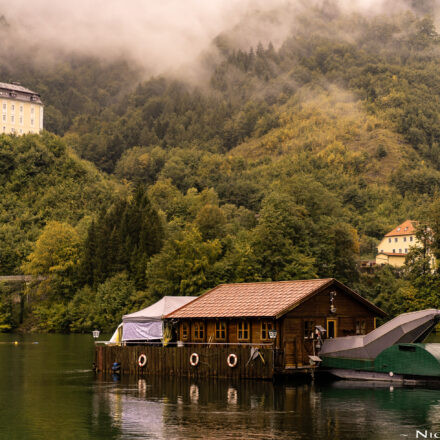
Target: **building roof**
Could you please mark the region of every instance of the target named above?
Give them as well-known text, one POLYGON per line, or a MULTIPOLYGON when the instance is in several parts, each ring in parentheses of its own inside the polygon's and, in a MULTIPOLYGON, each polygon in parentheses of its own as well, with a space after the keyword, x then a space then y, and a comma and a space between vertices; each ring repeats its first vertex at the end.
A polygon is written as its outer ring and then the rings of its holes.
POLYGON ((33 94, 38 95, 38 93, 24 87, 18 84, 12 84, 0 82, 0 88, 2 89, 6 89, 16 91, 33 94))
POLYGON ((385 237, 399 236, 410 235, 414 235, 416 232, 415 226, 417 222, 411 220, 407 220, 401 224, 391 231, 389 233, 385 234, 385 237))
POLYGON ((218 318, 241 317, 263 317, 278 318, 301 304, 326 288, 334 284, 381 316, 386 315, 383 311, 335 279, 328 279, 299 280, 291 281, 243 283, 235 284, 222 284, 207 292, 190 303, 165 316, 165 318, 218 318))
POLYGON ((24 101, 32 101, 38 104, 42 104, 41 98, 39 93, 33 91, 18 84, 13 84, 0 82, 0 98, 7 99, 12 99, 24 101))

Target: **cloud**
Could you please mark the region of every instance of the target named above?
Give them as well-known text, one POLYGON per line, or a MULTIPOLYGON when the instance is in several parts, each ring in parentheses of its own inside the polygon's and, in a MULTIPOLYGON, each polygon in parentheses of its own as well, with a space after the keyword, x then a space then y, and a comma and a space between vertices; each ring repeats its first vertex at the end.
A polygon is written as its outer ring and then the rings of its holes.
POLYGON ((244 0, 79 0, 73 2, 54 0, 17 0, 11 1, 0 0, 0 15, 4 14, 10 25, 7 32, 8 48, 30 46, 36 51, 75 52, 106 57, 123 55, 134 58, 154 72, 158 72, 194 59, 209 45, 213 38, 225 29, 234 26, 247 14, 255 10, 267 10, 284 2, 279 1, 271 2, 244 0))
POLYGON ((311 7, 325 3, 338 5, 347 11, 380 11, 390 6, 390 0, 273 0, 77 0, 73 1, 51 0, 0 0, 0 16, 4 14, 9 24, 4 32, 5 38, 0 38, 4 51, 28 50, 30 57, 41 59, 55 58, 64 53, 78 53, 111 58, 122 55, 135 60, 153 74, 159 73, 193 62, 211 43, 214 37, 224 31, 234 29, 231 33, 239 39, 242 46, 271 41, 277 46, 281 43, 291 29, 296 14, 311 7))

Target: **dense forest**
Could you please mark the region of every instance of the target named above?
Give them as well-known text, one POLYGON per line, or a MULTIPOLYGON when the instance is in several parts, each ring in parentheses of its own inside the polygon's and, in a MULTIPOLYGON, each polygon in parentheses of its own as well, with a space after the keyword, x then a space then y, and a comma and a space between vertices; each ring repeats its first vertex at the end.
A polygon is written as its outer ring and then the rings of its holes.
POLYGON ((0 285, 0 330, 21 329, 47 331, 87 331, 94 327, 109 330, 118 323, 123 314, 149 304, 165 295, 197 295, 220 283, 250 281, 334 277, 351 286, 392 315, 422 307, 440 307, 440 272, 429 269, 425 248, 411 251, 402 271, 384 266, 371 273, 359 272, 359 259, 373 259, 381 236, 408 218, 420 221, 419 236, 440 257, 440 203, 437 196, 440 186, 440 41, 429 2, 419 2, 409 10, 391 15, 364 16, 341 11, 330 1, 295 18, 288 38, 277 48, 271 43, 240 47, 233 31, 216 36, 202 61, 210 74, 198 84, 167 75, 145 79, 142 69, 129 60, 105 61, 88 56, 64 55, 61 62, 45 66, 34 64, 22 53, 11 55, 0 67, 0 76, 4 81, 17 80, 40 93, 45 104, 45 132, 40 135, 0 136, 0 275, 26 273, 39 280, 26 286, 0 285), (16 312, 19 297, 22 313, 16 312))

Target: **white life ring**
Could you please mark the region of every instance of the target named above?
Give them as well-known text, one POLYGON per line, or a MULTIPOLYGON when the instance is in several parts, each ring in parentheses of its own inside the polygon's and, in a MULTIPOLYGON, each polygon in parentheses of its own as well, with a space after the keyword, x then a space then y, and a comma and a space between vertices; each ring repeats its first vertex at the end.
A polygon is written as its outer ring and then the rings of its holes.
POLYGON ((227 362, 228 366, 232 368, 236 366, 238 362, 238 358, 236 354, 230 353, 227 358, 227 362))
POLYGON ((195 352, 190 355, 190 365, 194 367, 198 365, 199 361, 199 355, 195 352))
POLYGON ((147 362, 147 356, 143 353, 139 356, 138 361, 138 366, 142 368, 146 366, 147 362))

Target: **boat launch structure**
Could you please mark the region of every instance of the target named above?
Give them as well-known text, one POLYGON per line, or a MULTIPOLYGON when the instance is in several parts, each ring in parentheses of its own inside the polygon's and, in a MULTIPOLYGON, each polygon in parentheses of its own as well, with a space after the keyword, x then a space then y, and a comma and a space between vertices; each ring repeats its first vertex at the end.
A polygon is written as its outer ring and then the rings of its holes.
POLYGON ((344 337, 325 340, 319 353, 321 369, 341 378, 352 379, 401 380, 407 378, 440 378, 440 344, 426 344, 422 343, 440 321, 440 310, 432 309, 419 311, 402 314, 374 330, 366 335, 344 337))

